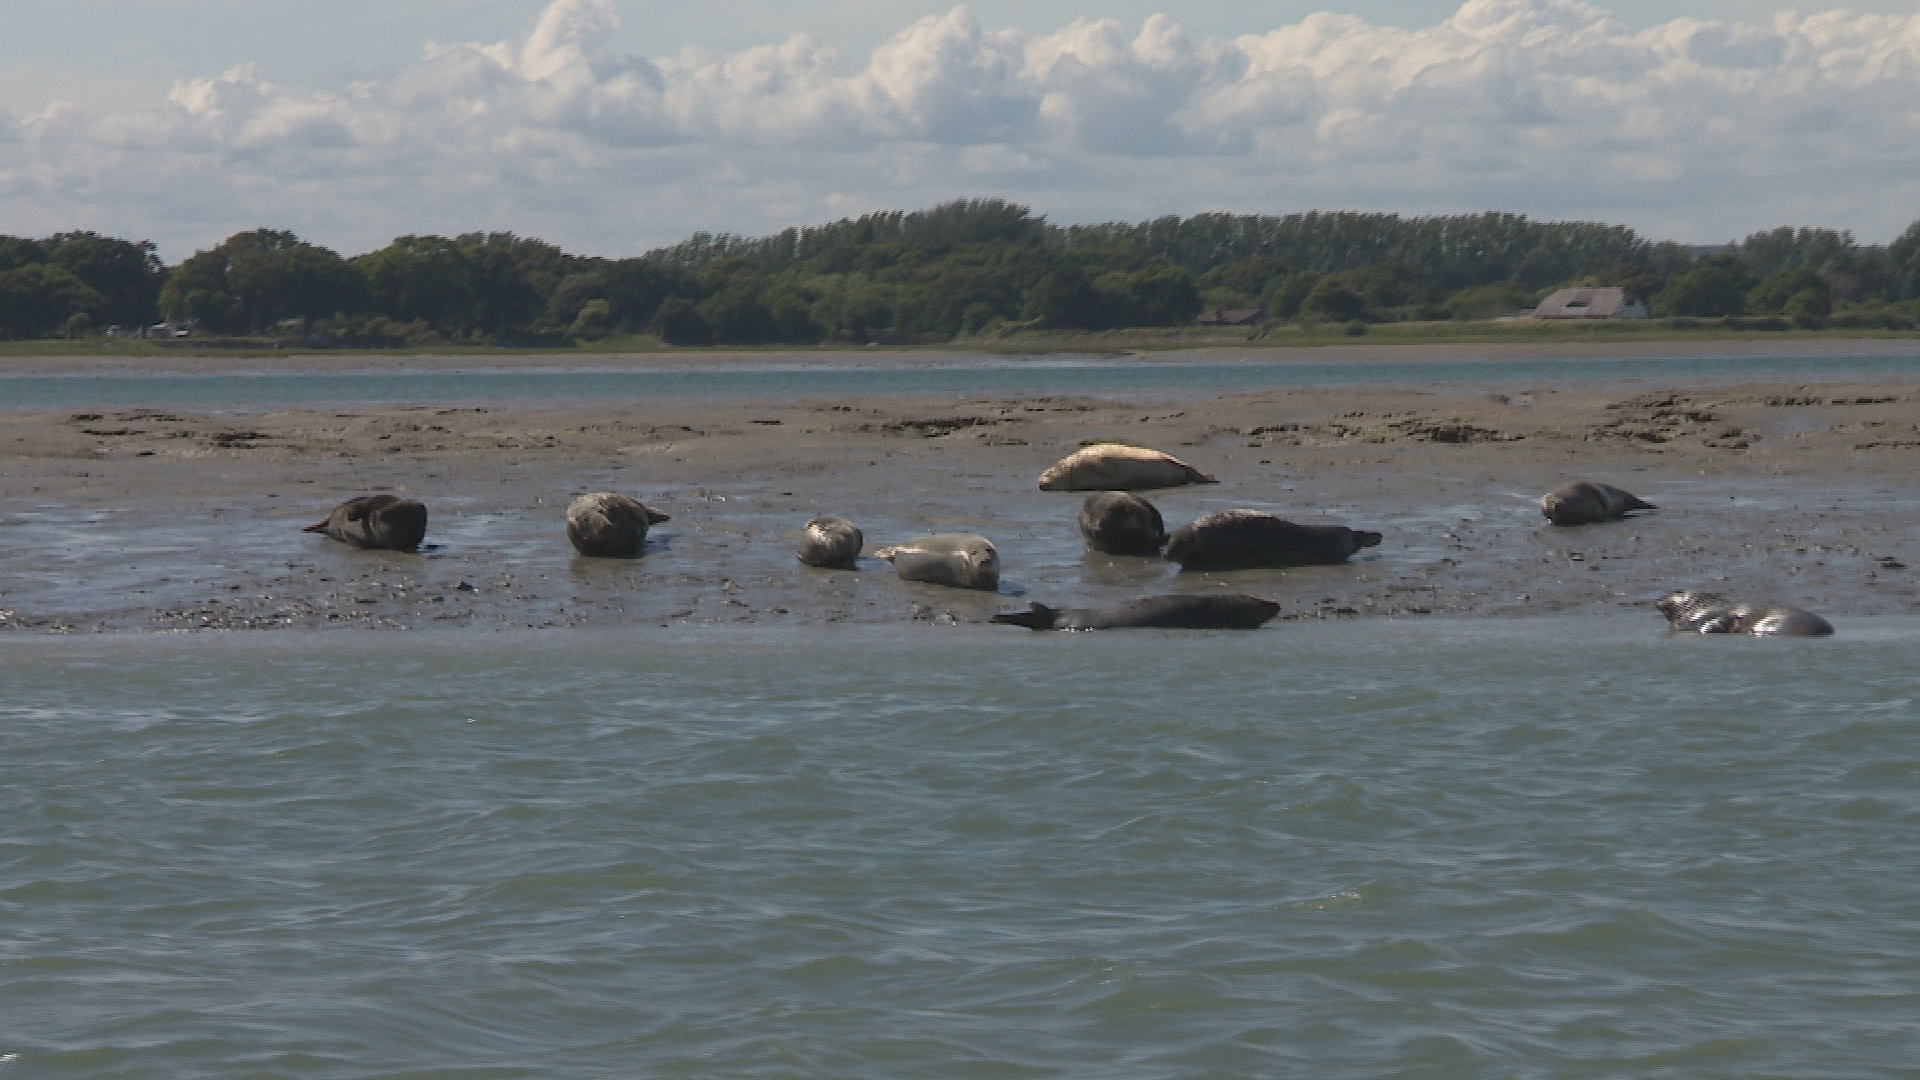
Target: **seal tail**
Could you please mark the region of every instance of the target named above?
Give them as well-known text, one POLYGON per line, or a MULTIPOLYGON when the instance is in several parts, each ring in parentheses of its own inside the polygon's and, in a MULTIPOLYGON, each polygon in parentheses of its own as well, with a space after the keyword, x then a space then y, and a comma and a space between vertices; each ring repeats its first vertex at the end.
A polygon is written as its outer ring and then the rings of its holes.
POLYGON ((669 515, 649 505, 641 504, 650 525, 660 524, 671 520, 669 515))
POLYGON ((1628 495, 1625 509, 1629 511, 1636 510, 1656 510, 1659 508, 1653 504, 1648 503, 1632 495, 1628 495))
POLYGON ((1013 625, 1023 626, 1031 630, 1040 631, 1053 629, 1056 618, 1055 610, 1036 602, 1030 602, 1029 610, 997 613, 991 616, 989 621, 994 624, 1013 625))
POLYGON ((1353 538, 1356 549, 1378 546, 1382 542, 1383 534, 1378 532, 1368 531, 1352 530, 1353 538))

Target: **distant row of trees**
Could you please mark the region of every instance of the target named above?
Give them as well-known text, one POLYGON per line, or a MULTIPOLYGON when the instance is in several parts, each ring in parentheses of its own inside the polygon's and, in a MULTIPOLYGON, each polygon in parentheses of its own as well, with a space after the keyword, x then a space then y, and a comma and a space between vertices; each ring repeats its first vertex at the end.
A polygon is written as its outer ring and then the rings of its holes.
POLYGON ((0 236, 0 336, 78 335, 165 320, 218 334, 296 336, 320 343, 385 346, 455 342, 558 343, 640 332, 685 345, 946 339, 1009 327, 1095 329, 1186 325, 1206 308, 1257 309, 1268 320, 1345 322, 1488 318, 1528 306, 1556 286, 1613 284, 1648 302, 1655 316, 1775 315, 1809 327, 1840 319, 1856 325, 1912 326, 1920 311, 1920 221, 1887 246, 1858 245, 1845 231, 1780 228, 1709 252, 1643 238, 1627 227, 1587 222, 1540 222, 1508 213, 1422 217, 1346 212, 1268 216, 1213 214, 1062 228, 1002 199, 963 200, 916 212, 888 211, 758 238, 700 233, 675 246, 620 260, 574 256, 547 242, 503 233, 400 237, 384 247, 349 259, 282 230, 243 231, 168 268, 151 245, 76 231, 35 240, 0 236))

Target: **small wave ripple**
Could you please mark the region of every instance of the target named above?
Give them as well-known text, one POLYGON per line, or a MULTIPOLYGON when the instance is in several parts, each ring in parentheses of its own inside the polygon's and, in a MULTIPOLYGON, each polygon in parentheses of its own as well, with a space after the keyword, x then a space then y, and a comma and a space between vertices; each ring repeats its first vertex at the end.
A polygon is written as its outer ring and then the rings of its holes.
POLYGON ((1816 642, 1699 641, 1539 626, 1497 631, 1373 624, 1236 634, 1024 635, 972 628, 790 633, 193 637, 6 641, 0 651, 0 717, 9 759, 0 816, 0 1069, 38 1077, 491 1077, 706 1076, 961 1077, 1898 1075, 1920 1057, 1919 687, 1909 634, 1816 642))

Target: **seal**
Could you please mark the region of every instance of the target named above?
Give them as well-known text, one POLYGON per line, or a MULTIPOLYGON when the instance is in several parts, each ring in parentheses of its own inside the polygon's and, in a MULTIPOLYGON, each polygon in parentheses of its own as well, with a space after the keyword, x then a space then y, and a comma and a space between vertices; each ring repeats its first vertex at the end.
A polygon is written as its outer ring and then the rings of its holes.
POLYGON ((899 578, 964 589, 996 590, 999 582, 999 560, 994 545, 984 537, 974 534, 938 534, 879 549, 874 552, 875 557, 891 561, 899 578))
POLYGON ((1669 594, 1655 602, 1655 608, 1668 618, 1672 630, 1710 634, 1745 634, 1754 635, 1819 636, 1833 634, 1834 628, 1824 618, 1804 610, 1770 602, 1729 602, 1717 594, 1680 590, 1669 594))
POLYGON ((670 520, 669 516, 627 496, 611 492, 595 492, 582 495, 572 501, 565 512, 568 539, 579 554, 586 557, 631 559, 643 555, 645 537, 650 525, 670 520))
POLYGON ((992 623, 1024 626, 1033 630, 1056 630, 1069 631, 1144 628, 1222 630, 1249 630, 1258 628, 1279 614, 1279 603, 1243 594, 1215 594, 1207 595, 1169 595, 1142 597, 1112 607, 1095 609, 1058 609, 1032 601, 1028 610, 995 614, 989 619, 992 623))
POLYGON ((1215 478, 1163 452, 1119 443, 1099 443, 1070 454, 1042 473, 1038 481, 1039 489, 1049 491, 1136 490, 1218 482, 1215 478))
POLYGON ((834 516, 812 518, 806 523, 798 555, 799 561, 808 566, 835 569, 854 569, 864 541, 862 531, 846 518, 834 516))
POLYGON ((1210 513, 1172 532, 1161 557, 1181 564, 1183 570, 1206 571, 1335 564, 1346 561, 1355 551, 1380 544, 1383 534, 1338 526, 1311 526, 1296 524, 1260 511, 1235 509, 1210 513))
POLYGON ((1089 496, 1082 505, 1078 518, 1078 524, 1089 548, 1104 554, 1126 556, 1156 556, 1166 540, 1164 521, 1159 511, 1146 499, 1128 492, 1102 491, 1089 496))
POLYGON ((415 552, 423 539, 427 522, 427 510, 422 502, 389 494, 354 497, 336 506, 325 519, 304 527, 303 531, 321 533, 361 549, 378 549, 415 552))
POLYGON ((1575 526, 1621 520, 1631 511, 1658 509, 1625 491, 1603 484, 1582 481, 1570 483, 1541 497, 1540 506, 1543 514, 1554 526, 1575 526))

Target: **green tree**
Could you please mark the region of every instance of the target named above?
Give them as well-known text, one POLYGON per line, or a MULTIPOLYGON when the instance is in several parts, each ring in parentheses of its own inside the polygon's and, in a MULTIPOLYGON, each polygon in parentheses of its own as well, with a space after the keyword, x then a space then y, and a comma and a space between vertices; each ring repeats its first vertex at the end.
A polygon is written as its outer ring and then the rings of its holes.
POLYGON ((444 332, 463 331, 472 325, 473 299, 473 275, 465 254, 456 242, 443 236, 400 236, 385 247, 352 259, 366 281, 372 311, 406 322, 421 319, 444 332))
POLYGON ((1106 314, 1104 321, 1109 325, 1133 327, 1186 325, 1192 321, 1201 309, 1200 297, 1192 276, 1177 266, 1163 261, 1147 269, 1108 273, 1096 279, 1093 284, 1106 314))
POLYGON ((0 336, 19 338, 42 337, 68 326, 71 319, 99 309, 106 303, 101 295, 65 269, 45 263, 34 263, 0 272, 0 336))
POLYGON ((1825 326, 1831 310, 1830 302, 1825 289, 1808 288, 1794 294, 1783 305, 1782 312, 1795 326, 1805 329, 1815 329, 1825 326))
POLYGON ((673 296, 662 302, 654 315, 651 328, 665 343, 678 346, 694 346, 710 344, 713 339, 712 331, 693 302, 685 297, 673 296))
POLYGON ((1360 319, 1366 308, 1366 298, 1338 277, 1326 277, 1317 282, 1301 306, 1304 311, 1324 321, 1344 323, 1360 319))
POLYGON ((1783 314, 1789 301, 1799 294, 1810 292, 1818 295, 1822 306, 1830 306, 1830 296, 1827 282, 1814 271, 1803 267, 1772 274, 1746 294, 1746 309, 1757 314, 1783 314))
POLYGON ((1459 320, 1486 320, 1509 314, 1529 307, 1532 302, 1532 294, 1508 282, 1474 287, 1456 292, 1444 302, 1452 319, 1459 320))
POLYGON ((92 313, 95 322, 142 326, 152 321, 158 313, 157 298, 167 274, 151 241, 134 242, 102 236, 92 232, 70 232, 53 235, 39 242, 48 262, 62 267, 102 295, 102 308, 92 313))
POLYGON ((1655 299, 1655 309, 1664 315, 1691 317, 1719 317, 1742 314, 1745 308, 1745 294, 1754 283, 1742 273, 1736 261, 1730 257, 1716 256, 1701 260, 1689 269, 1673 276, 1666 287, 1655 299))
POLYGON ((1269 296, 1265 307, 1268 317, 1281 322, 1290 322, 1300 316, 1307 298, 1326 275, 1316 271, 1297 271, 1287 275, 1269 296))
POLYGON ((1021 316, 1047 328, 1098 328, 1105 325, 1105 314, 1102 298, 1077 265, 1065 265, 1043 277, 1026 291, 1021 316))
POLYGON ((212 329, 225 332, 262 330, 288 318, 319 319, 365 306, 365 284, 358 271, 332 251, 306 243, 290 232, 263 229, 234 234, 213 250, 196 253, 170 273, 159 295, 159 306, 170 320, 200 322, 212 329))

